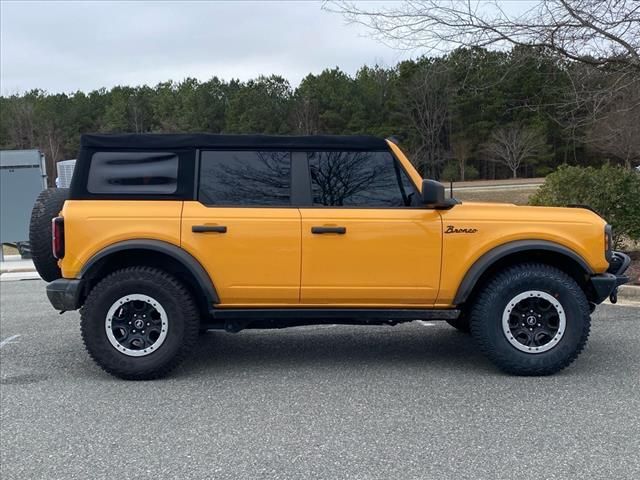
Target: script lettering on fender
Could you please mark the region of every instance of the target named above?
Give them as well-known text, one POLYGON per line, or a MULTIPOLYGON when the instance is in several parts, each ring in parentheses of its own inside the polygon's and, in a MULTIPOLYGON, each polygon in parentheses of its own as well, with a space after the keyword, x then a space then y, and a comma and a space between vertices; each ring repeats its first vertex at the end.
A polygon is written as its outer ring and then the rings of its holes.
POLYGON ((475 233, 479 230, 475 228, 457 228, 453 225, 449 225, 445 228, 447 229, 443 232, 446 234, 457 233, 471 234, 475 233))

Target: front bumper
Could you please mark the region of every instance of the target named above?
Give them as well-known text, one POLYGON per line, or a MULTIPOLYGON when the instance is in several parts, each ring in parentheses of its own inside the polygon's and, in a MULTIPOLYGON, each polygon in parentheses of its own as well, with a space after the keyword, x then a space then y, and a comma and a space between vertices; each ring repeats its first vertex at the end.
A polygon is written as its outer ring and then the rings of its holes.
POLYGON ((49 283, 46 288, 47 297, 54 308, 63 312, 80 308, 81 297, 84 286, 84 280, 80 279, 66 279, 62 278, 49 283))
POLYGON ((617 303, 617 290, 619 286, 628 282, 629 278, 624 274, 629 266, 631 260, 629 256, 621 252, 614 251, 611 255, 610 266, 606 273, 591 276, 591 283, 593 290, 592 301, 597 304, 601 303, 608 297, 612 303, 617 303))

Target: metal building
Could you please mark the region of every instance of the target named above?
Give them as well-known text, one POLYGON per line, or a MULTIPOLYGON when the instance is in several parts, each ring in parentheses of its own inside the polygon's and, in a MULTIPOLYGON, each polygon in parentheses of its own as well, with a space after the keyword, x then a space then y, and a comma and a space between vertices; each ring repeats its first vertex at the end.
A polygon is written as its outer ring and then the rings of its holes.
POLYGON ((2 150, 0 154, 0 243, 16 243, 28 241, 28 233, 31 211, 36 198, 41 191, 46 188, 46 175, 45 156, 38 150, 2 150))

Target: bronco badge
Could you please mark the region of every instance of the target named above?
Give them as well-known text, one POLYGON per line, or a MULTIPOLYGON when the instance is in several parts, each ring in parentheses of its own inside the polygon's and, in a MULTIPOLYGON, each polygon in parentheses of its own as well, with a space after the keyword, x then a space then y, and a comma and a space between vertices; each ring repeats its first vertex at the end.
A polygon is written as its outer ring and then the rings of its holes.
POLYGON ((449 224, 444 232, 445 234, 456 233, 462 233, 471 234, 475 233, 479 230, 475 228, 457 228, 449 224))

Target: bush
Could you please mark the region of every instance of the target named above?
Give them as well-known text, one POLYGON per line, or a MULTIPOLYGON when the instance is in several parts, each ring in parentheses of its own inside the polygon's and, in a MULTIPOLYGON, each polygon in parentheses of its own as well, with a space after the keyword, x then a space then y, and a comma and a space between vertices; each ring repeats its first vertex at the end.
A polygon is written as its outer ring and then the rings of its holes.
POLYGON ((636 172, 619 167, 605 165, 598 169, 591 167, 584 168, 564 165, 560 167, 557 171, 547 176, 543 185, 530 199, 530 205, 564 206, 576 204, 589 206, 600 214, 613 228, 615 246, 619 246, 625 238, 636 241, 640 240, 640 175, 636 172))

